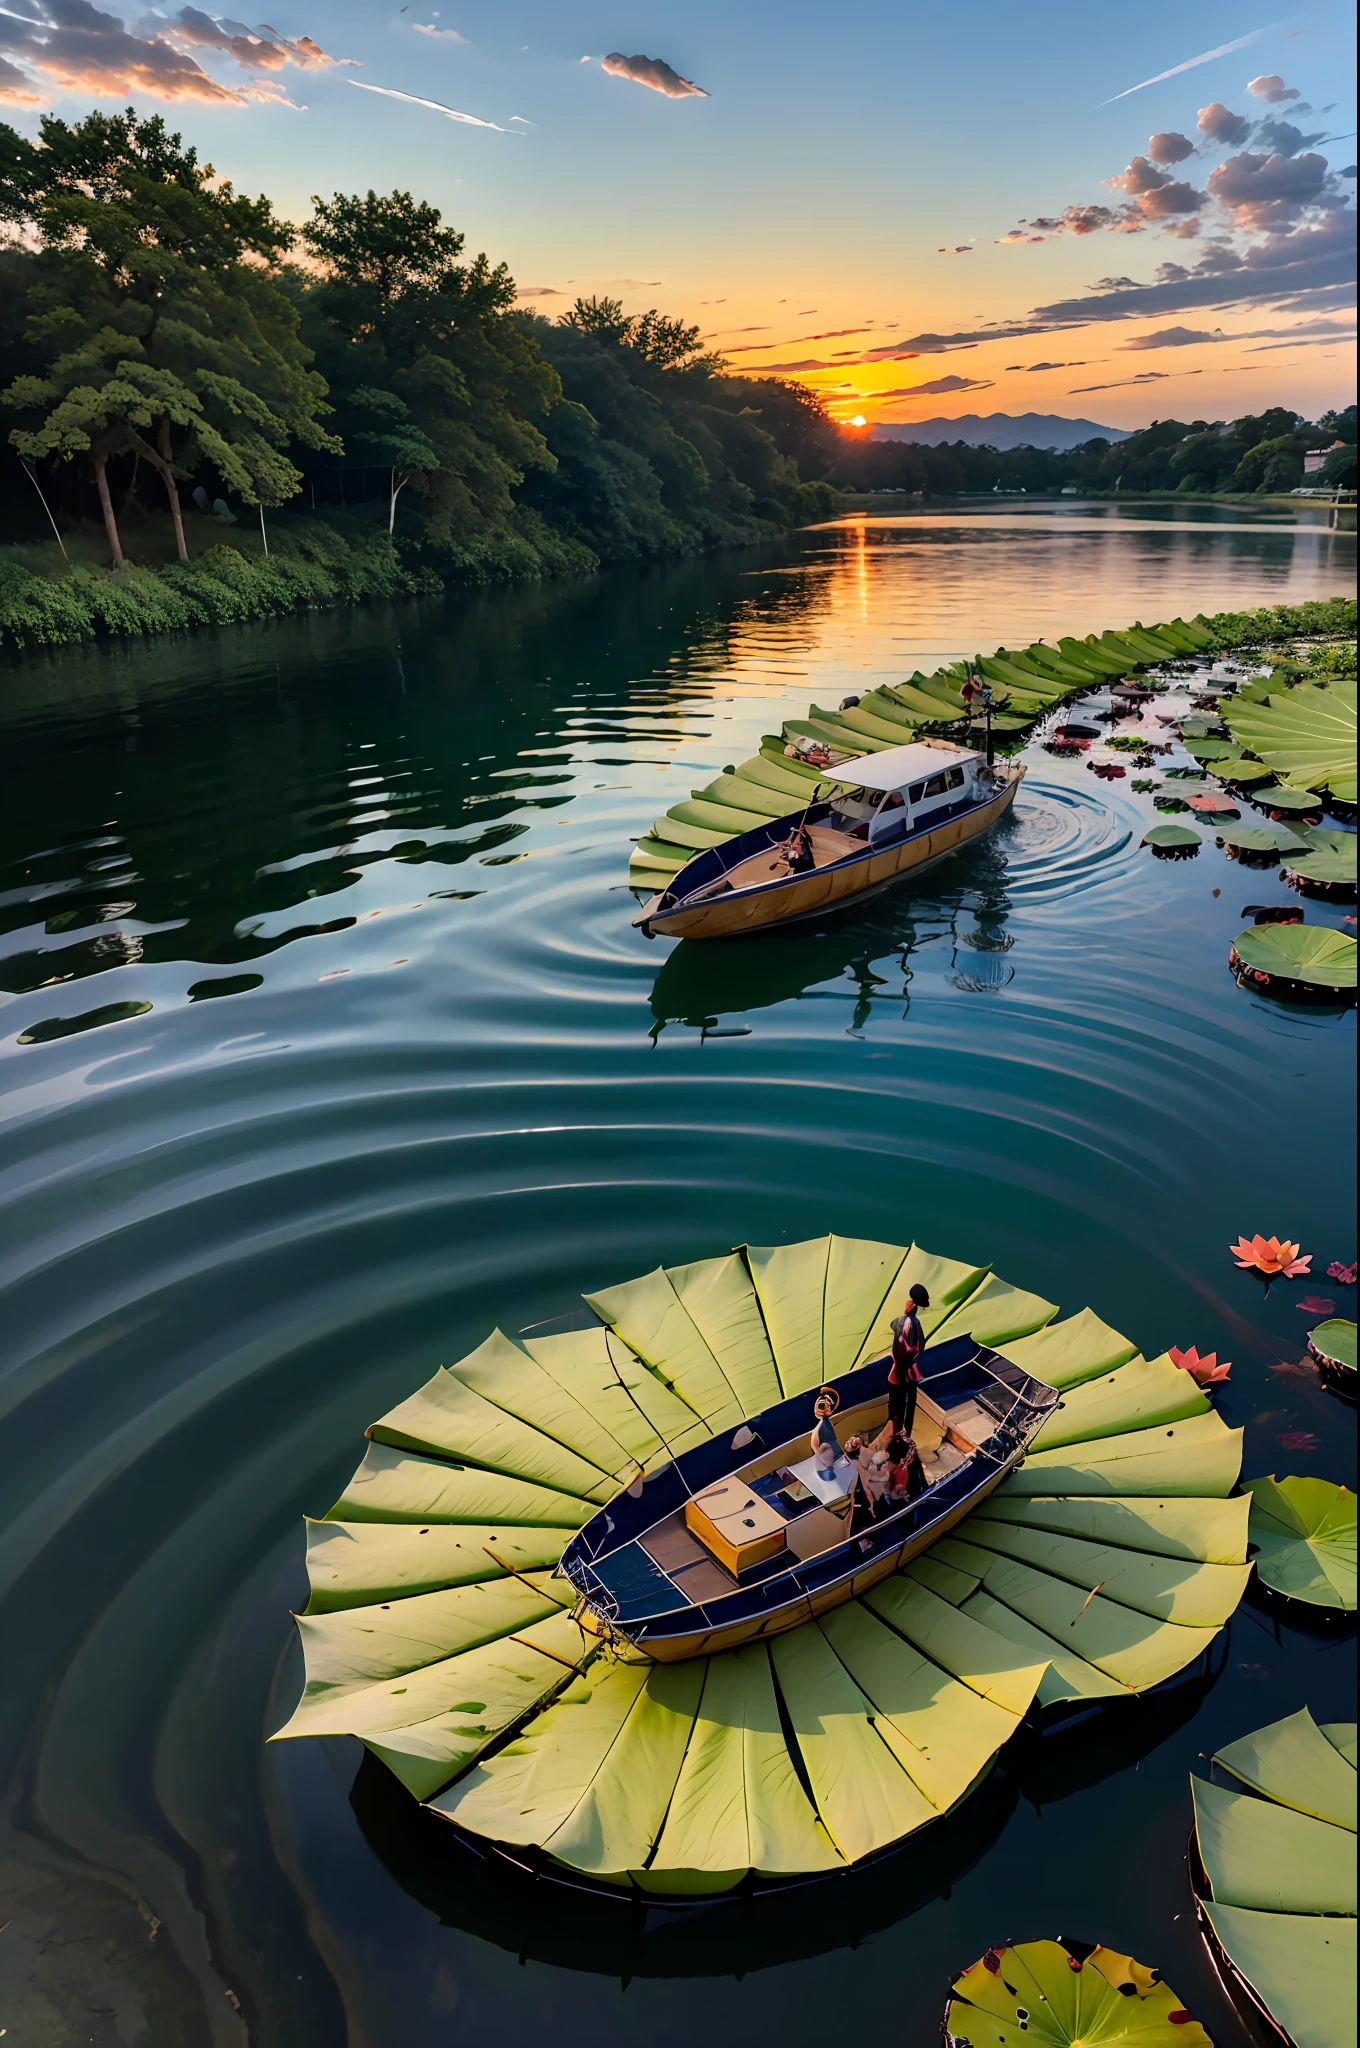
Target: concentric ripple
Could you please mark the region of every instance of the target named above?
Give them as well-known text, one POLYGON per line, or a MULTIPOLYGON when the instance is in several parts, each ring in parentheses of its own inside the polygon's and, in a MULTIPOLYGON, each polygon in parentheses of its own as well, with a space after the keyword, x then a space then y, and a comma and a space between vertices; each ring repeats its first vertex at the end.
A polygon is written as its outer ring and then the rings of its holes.
MULTIPOLYGON (((927 1868, 891 1862, 814 1926, 756 1916, 742 1935, 547 1925, 540 1902, 430 1853, 343 1741, 263 1748, 299 1690, 287 1611, 305 1604, 298 1517, 341 1492, 363 1427, 498 1323, 513 1335, 565 1314, 584 1289, 736 1243, 838 1234, 945 1245, 1059 1300, 1090 1299, 1149 1356, 1190 1341, 1236 1360, 1216 1405, 1246 1436, 1246 1470, 1344 1475, 1352 1421, 1300 1364, 1307 1321, 1287 1286, 1263 1295, 1225 1256, 1240 1229, 1289 1233, 1326 1264, 1355 1255, 1348 1175, 1335 1133, 1352 1127, 1352 1019, 1284 1009, 1235 988, 1226 957, 1243 905, 1286 893, 1213 847, 1173 866, 1138 849, 1152 801, 1036 749, 1013 823, 910 888, 792 934, 687 951, 644 942, 622 877, 631 836, 799 708, 1003 639, 1340 588, 1354 538, 1118 532, 1070 549, 1059 532, 934 534, 865 552, 846 529, 735 557, 449 605, 435 603, 39 661, 4 680, 6 802, 0 809, 0 1243, 3 1740, 12 1797, 0 1916, 38 2029, 95 2010, 142 2013, 156 2042, 445 2044, 456 2027, 678 2046, 700 2029, 727 2048, 769 2024, 772 1961, 811 2030, 844 2024, 847 1942, 872 1930, 878 1963, 927 1986, 1010 1931, 1022 1896, 1047 1926, 1092 1927, 1157 1960, 1213 2032, 1215 1990, 1191 1934, 1162 1909, 1189 1827, 1184 1775, 1194 1752, 1309 1703, 1321 1721, 1353 1714, 1344 1660, 1289 1630, 1282 1647, 1239 1612, 1219 1665, 1169 1705, 1151 1699, 1097 1744, 1077 1730, 1007 1759, 927 1868), (1141 1846, 1129 1864, 1091 1872, 1081 1850, 1098 1826, 1141 1846)), ((931 1994, 902 2023, 909 2048, 933 2039, 941 2001, 931 1994)))

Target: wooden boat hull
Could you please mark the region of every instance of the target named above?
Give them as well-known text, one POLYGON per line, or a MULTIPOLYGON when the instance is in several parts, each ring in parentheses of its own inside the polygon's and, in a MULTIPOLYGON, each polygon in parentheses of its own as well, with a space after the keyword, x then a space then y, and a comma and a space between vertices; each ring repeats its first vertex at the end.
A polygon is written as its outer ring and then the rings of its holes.
MULTIPOLYGON (((558 1567, 580 1595, 573 1617, 624 1662, 668 1662, 715 1653, 772 1638, 853 1599, 926 1551, 980 1503, 1019 1462, 1059 1396, 1019 1366, 965 1336, 927 1347, 913 1428, 927 1483, 912 1499, 861 1521, 855 1504, 867 1483, 850 1462, 841 1466, 830 1489, 816 1483, 806 1431, 814 1416, 815 1388, 786 1398, 744 1423, 729 1442, 725 1431, 636 1479, 576 1533, 564 1550, 558 1567), (784 1540, 768 1559, 755 1557, 773 1508, 783 1500, 784 1540), (722 1561, 727 1538, 751 1556, 749 1570, 722 1561), (694 1534, 715 1513, 726 1537, 694 1534), (801 1494, 782 1490, 796 1478, 801 1494)), ((853 1369, 835 1380, 839 1441, 884 1442, 888 1407, 887 1356, 853 1369)))
POLYGON ((862 1570, 851 1571, 842 1582, 760 1619, 733 1623, 724 1627, 699 1629, 687 1635, 651 1640, 645 1650, 623 1639, 586 1605, 577 1609, 576 1618, 587 1632, 610 1639, 618 1661, 638 1663, 677 1661, 696 1656, 719 1653, 786 1632, 857 1597, 925 1552, 979 1504, 1022 1459, 1023 1451, 1017 1451, 1014 1460, 988 1474, 977 1490, 922 1531, 905 1536, 898 1547, 874 1557, 862 1570))
POLYGON ((821 914, 922 872, 991 829, 1013 803, 1025 770, 1018 766, 993 798, 891 846, 863 852, 803 874, 786 875, 758 886, 662 911, 660 893, 652 898, 633 922, 649 936, 707 939, 742 935, 821 914))

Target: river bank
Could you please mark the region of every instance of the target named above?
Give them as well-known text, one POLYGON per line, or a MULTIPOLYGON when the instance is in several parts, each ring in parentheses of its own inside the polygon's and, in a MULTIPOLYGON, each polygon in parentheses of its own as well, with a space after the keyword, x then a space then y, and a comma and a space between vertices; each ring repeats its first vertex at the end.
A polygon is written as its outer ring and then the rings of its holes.
MULTIPOLYGON (((325 518, 271 511, 259 529, 210 516, 184 519, 191 559, 176 560, 168 520, 130 529, 130 559, 117 571, 101 563, 102 532, 91 527, 54 541, 0 549, 0 652, 11 654, 104 638, 136 638, 391 600, 481 590, 512 583, 594 575, 602 567, 600 556, 584 542, 555 528, 531 508, 517 507, 510 527, 453 547, 432 548, 398 533, 394 538, 370 513, 325 518)), ((751 518, 720 544, 754 544, 777 537, 779 526, 751 518)), ((825 517, 837 509, 837 495, 825 488, 808 510, 825 517)), ((673 556, 706 551, 679 547, 673 556)))

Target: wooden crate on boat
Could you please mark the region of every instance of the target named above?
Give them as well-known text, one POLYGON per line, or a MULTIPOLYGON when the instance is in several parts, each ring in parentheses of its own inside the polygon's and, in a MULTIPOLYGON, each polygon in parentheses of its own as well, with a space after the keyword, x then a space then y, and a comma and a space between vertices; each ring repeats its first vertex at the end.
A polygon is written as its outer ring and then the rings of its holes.
POLYGON ((744 1480, 732 1476, 706 1488, 685 1504, 685 1526, 726 1569, 734 1574, 766 1561, 785 1547, 787 1524, 776 1508, 751 1490, 744 1480))

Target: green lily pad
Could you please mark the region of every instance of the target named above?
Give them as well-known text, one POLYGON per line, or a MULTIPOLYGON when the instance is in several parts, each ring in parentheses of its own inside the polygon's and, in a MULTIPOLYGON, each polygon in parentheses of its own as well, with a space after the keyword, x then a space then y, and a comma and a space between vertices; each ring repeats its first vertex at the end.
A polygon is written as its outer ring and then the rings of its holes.
POLYGON ((1142 843, 1154 847, 1199 847, 1202 843, 1201 836, 1187 825, 1172 823, 1151 826, 1145 834, 1142 843))
POLYGON ((1309 1349, 1323 1362, 1347 1370, 1353 1374, 1357 1371, 1357 1326, 1355 1322, 1334 1317, 1318 1325, 1308 1333, 1309 1349))
POLYGON ((1188 801, 1184 798, 1176 795, 1166 794, 1158 794, 1154 799, 1154 807, 1161 812, 1171 813, 1185 811, 1189 809, 1188 801))
POLYGON ((1357 1604, 1357 1496, 1345 1487, 1318 1478, 1289 1476, 1283 1479, 1263 1478, 1243 1483, 1252 1498, 1248 1540, 1257 1546, 1256 1567, 1258 1578, 1276 1592, 1311 1605, 1355 1612, 1357 1604))
POLYGON ((1267 781, 1272 777, 1273 771, 1260 762, 1239 757, 1224 758, 1214 761, 1211 765, 1213 774, 1226 781, 1245 786, 1267 781))
POLYGON ((1301 835, 1315 851, 1324 851, 1347 856, 1355 863, 1359 842, 1355 833, 1324 826, 1304 826, 1301 835))
POLYGON ((1217 837, 1225 844, 1243 851, 1284 855, 1296 852, 1302 855, 1308 851, 1306 844, 1284 828, 1277 826, 1251 826, 1228 824, 1216 828, 1217 837))
POLYGON ((1318 884, 1343 888, 1348 884, 1353 890, 1357 883, 1357 865, 1354 857, 1319 851, 1292 858, 1286 858, 1286 867, 1288 875, 1318 884))
POLYGON ((1314 792, 1282 785, 1263 792, 1255 801, 1270 809, 1302 814, 1319 811, 1323 799, 1314 792))
POLYGON ((1017 2048, 1026 2034, 1046 2048, 1076 2048, 1076 2044, 1125 2043, 1154 2048, 1171 2041, 1209 2048, 1210 2038, 1156 1971, 1110 1949, 1042 1940, 992 1949, 953 1983, 942 2027, 947 2040, 968 2042, 972 2048, 1017 2048))
POLYGON ((1201 762, 1216 762, 1224 758, 1231 758, 1239 752, 1231 740, 1205 737, 1188 739, 1185 743, 1185 750, 1195 760, 1201 762))
POLYGON ((1225 1746, 1212 1762, 1242 1782, 1242 1792, 1192 1777, 1197 1858, 1209 1886, 1200 1908, 1213 1938, 1287 2040, 1306 2048, 1341 2048, 1356 2037, 1355 1851, 1356 1808, 1355 1723, 1317 1726, 1307 1709, 1225 1746))
POLYGON ((1255 755, 1295 786, 1317 790, 1328 789, 1344 800, 1356 801, 1357 689, 1355 680, 1336 679, 1325 686, 1306 684, 1281 692, 1275 690, 1260 704, 1239 703, 1228 710, 1228 725, 1240 748, 1255 755))
POLYGON ((1354 991, 1357 984, 1357 939, 1323 926, 1300 924, 1279 924, 1254 927, 1239 933, 1233 943, 1233 954, 1247 969, 1319 989, 1354 991))

